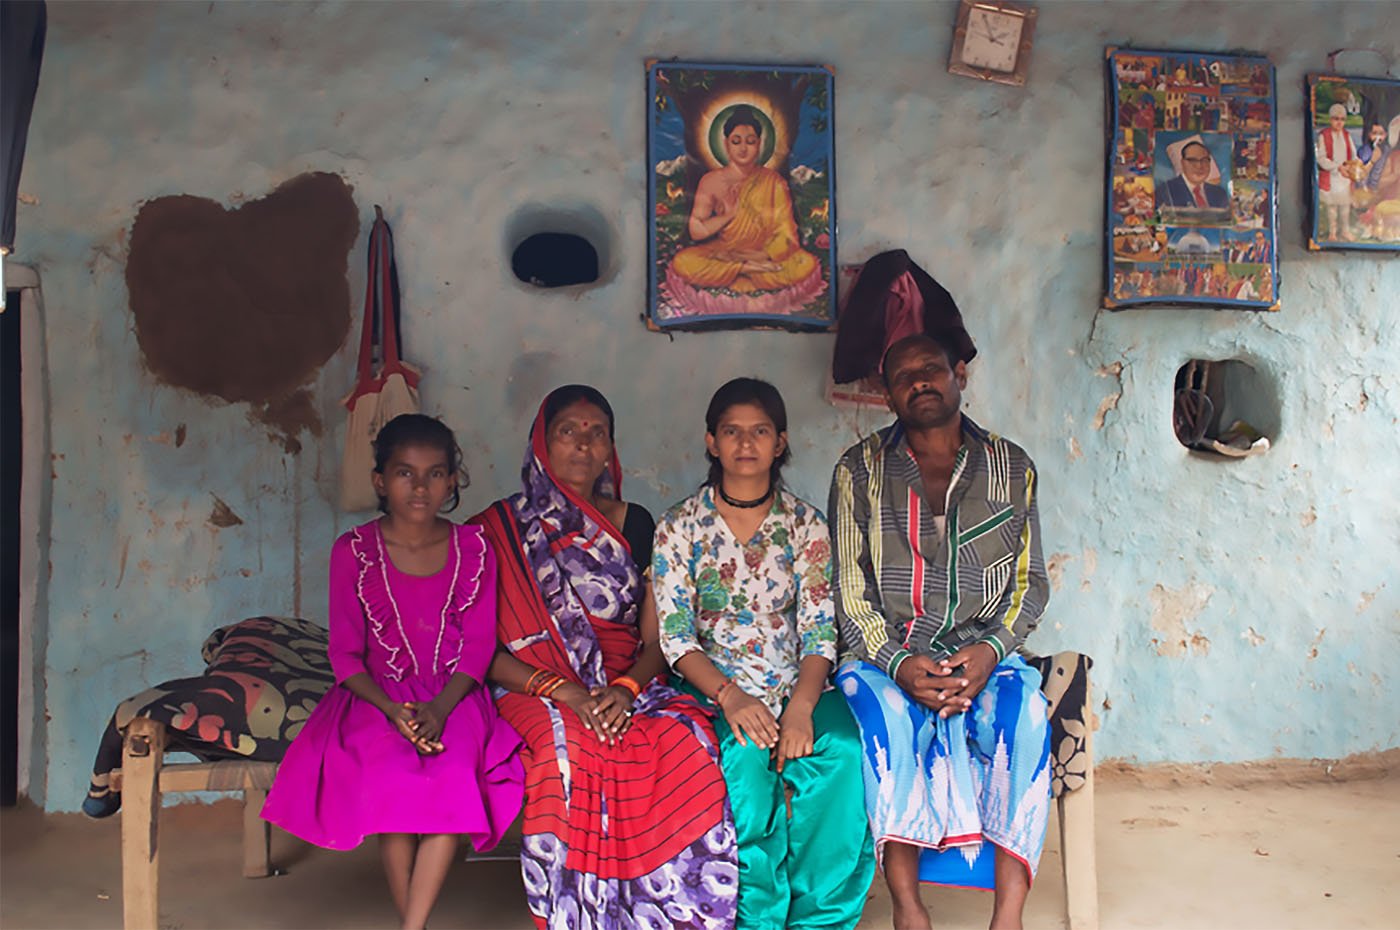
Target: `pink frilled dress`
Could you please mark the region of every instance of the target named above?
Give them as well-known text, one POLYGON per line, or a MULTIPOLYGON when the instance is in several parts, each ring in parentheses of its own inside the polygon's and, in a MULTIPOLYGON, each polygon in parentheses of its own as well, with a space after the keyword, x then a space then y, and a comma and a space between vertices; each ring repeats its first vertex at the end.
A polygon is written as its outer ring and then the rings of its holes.
POLYGON ((311 843, 333 849, 355 848, 368 835, 384 833, 465 834, 479 851, 494 847, 519 813, 524 791, 519 735, 499 717, 484 681, 496 644, 496 560, 479 526, 455 526, 446 565, 433 576, 415 576, 399 571, 388 558, 377 520, 342 535, 334 544, 330 564, 329 655, 337 683, 318 704, 287 751, 261 814, 266 820, 311 843), (480 682, 448 716, 441 739, 444 752, 423 757, 377 708, 340 686, 348 677, 364 671, 396 702, 426 702, 436 697, 455 671, 480 682))

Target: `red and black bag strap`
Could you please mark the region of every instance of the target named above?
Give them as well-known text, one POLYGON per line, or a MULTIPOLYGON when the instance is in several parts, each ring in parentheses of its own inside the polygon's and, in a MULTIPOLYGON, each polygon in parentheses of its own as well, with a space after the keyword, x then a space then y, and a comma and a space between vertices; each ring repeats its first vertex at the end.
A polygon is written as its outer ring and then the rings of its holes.
POLYGON ((375 347, 381 347, 382 375, 400 367, 402 355, 399 337, 400 309, 399 285, 391 231, 380 206, 375 205, 375 219, 369 236, 364 313, 356 379, 364 386, 375 379, 374 364, 375 347))

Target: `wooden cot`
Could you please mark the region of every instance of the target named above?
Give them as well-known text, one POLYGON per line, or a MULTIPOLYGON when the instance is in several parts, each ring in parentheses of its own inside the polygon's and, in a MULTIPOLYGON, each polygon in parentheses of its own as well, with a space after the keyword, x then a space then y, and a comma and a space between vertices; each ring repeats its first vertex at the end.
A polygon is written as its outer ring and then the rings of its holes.
POLYGON ((163 758, 167 742, 167 725, 142 716, 132 720, 125 731, 120 782, 112 787, 122 793, 122 846, 123 918, 125 930, 156 930, 159 926, 159 834, 162 797, 165 792, 202 791, 241 793, 243 802, 243 875, 249 879, 270 875, 270 826, 259 817, 278 763, 235 760, 213 762, 164 764, 163 758))
MULTIPOLYGON (((123 913, 125 930, 158 930, 159 886, 159 837, 162 796, 164 792, 201 791, 240 793, 243 801, 243 874, 247 879, 271 875, 269 826, 259 815, 277 767, 277 763, 234 760, 216 762, 163 764, 163 757, 167 741, 166 725, 148 718, 136 718, 128 725, 124 737, 120 783, 113 788, 122 792, 122 841, 123 913)), ((1071 930, 1098 930, 1098 910, 1095 841, 1094 785, 1090 699, 1086 680, 1084 716, 1086 766, 1083 786, 1056 797, 1059 826, 1067 927, 1071 930)))
POLYGON ((1055 798, 1059 826, 1067 930, 1098 930, 1099 921, 1095 835, 1093 732, 1090 694, 1086 673, 1084 720, 1084 752, 1087 757, 1083 784, 1075 790, 1062 792, 1055 798))

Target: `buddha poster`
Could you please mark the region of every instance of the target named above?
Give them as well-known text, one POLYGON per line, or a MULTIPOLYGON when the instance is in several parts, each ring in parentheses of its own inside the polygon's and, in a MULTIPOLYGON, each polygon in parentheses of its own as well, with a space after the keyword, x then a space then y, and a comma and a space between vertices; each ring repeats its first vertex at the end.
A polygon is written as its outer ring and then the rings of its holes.
POLYGON ((647 65, 649 190, 649 325, 659 330, 758 327, 828 331, 835 323, 836 226, 832 116, 833 77, 830 68, 651 62, 647 65))

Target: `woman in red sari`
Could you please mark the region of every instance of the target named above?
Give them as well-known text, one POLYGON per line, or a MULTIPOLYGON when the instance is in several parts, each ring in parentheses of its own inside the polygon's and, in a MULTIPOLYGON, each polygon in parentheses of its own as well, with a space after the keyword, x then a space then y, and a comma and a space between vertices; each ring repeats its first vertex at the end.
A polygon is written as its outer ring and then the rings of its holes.
POLYGON ((501 646, 489 674, 502 689, 498 710, 525 740, 526 794, 522 869, 529 907, 538 927, 603 930, 732 928, 737 904, 737 855, 712 722, 697 703, 665 686, 655 608, 645 575, 651 554, 653 520, 643 507, 620 500, 621 473, 613 442, 613 413, 600 392, 586 386, 568 385, 549 394, 535 418, 523 468, 524 492, 497 502, 471 520, 485 527, 499 563, 498 632, 501 646))

